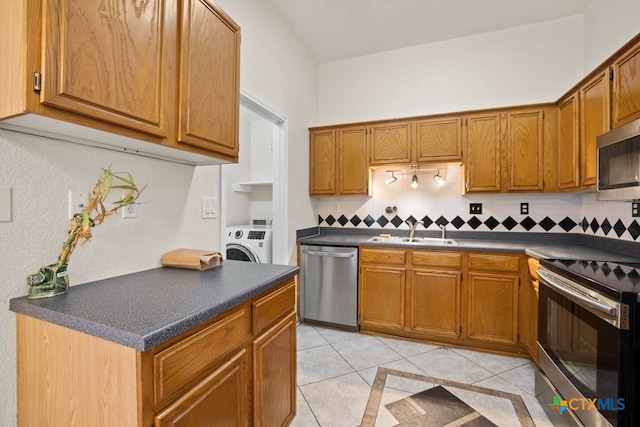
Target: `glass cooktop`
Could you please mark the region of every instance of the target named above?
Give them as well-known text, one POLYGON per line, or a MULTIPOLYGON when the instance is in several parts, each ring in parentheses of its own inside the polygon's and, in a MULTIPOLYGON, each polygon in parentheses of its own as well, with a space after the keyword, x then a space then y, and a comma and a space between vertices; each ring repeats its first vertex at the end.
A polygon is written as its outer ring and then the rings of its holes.
POLYGON ((622 294, 626 294, 626 298, 630 296, 635 300, 639 298, 640 290, 640 264, 626 263, 611 261, 562 260, 549 260, 541 259, 540 263, 556 273, 565 275, 581 284, 587 286, 616 298, 620 298, 622 294))

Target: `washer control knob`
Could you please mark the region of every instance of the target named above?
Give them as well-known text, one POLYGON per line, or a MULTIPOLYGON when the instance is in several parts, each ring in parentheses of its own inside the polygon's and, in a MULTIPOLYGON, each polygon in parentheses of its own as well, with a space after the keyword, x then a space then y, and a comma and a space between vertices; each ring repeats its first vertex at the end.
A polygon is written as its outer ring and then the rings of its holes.
POLYGON ((233 236, 237 239, 239 239, 243 236, 243 232, 242 230, 238 230, 235 232, 235 236, 233 236))

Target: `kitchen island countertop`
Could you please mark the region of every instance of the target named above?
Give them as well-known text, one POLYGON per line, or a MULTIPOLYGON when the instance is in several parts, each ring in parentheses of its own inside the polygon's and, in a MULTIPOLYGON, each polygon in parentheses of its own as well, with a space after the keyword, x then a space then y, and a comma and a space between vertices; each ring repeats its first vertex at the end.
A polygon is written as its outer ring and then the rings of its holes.
POLYGON ((299 273, 299 268, 295 266, 264 264, 228 260, 212 270, 201 271, 162 267, 70 287, 67 293, 48 298, 34 299, 23 297, 10 299, 10 310, 143 351, 150 349, 268 290, 299 273))

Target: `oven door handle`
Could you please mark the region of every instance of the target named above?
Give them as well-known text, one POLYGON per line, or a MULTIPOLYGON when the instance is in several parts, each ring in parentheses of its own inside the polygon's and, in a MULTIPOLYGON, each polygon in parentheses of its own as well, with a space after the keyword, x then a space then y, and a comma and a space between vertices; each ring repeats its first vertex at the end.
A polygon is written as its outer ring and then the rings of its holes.
POLYGON ((559 284, 557 280, 539 269, 538 270, 538 275, 541 281, 542 281, 548 286, 552 288, 559 293, 573 301, 579 304, 585 305, 606 315, 615 318, 617 315, 617 308, 609 306, 593 300, 571 289, 559 284))

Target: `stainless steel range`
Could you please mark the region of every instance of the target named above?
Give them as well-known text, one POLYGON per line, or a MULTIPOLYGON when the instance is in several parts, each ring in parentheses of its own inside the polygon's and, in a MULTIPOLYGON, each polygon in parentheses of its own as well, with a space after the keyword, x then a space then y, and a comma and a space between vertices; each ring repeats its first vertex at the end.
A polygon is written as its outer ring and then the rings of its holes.
POLYGON ((640 313, 638 301, 640 290, 640 265, 598 261, 542 260, 538 272, 540 285, 539 298, 538 360, 542 373, 536 377, 536 395, 555 425, 618 426, 640 425, 640 321, 640 313))

